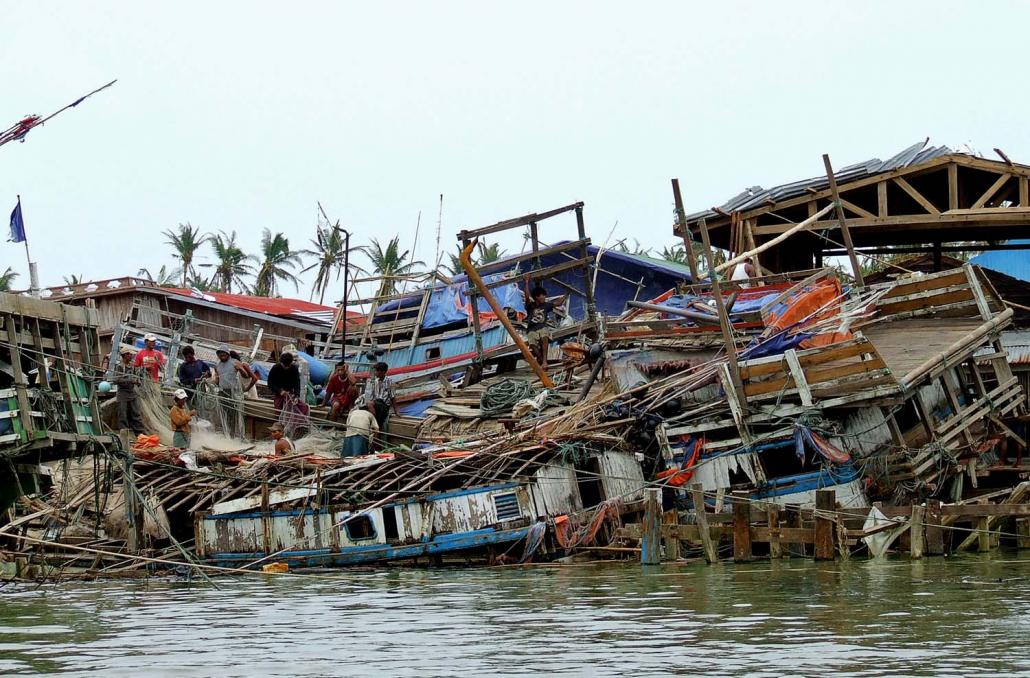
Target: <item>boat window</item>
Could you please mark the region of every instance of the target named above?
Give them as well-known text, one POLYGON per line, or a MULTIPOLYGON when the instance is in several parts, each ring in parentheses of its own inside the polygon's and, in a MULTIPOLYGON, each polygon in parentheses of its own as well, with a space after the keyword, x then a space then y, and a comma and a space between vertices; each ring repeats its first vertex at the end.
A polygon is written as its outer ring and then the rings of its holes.
POLYGON ((375 537, 375 528, 369 515, 360 515, 347 520, 344 524, 348 538, 351 540, 356 540, 369 539, 375 537))
POLYGON ((395 540, 399 538, 398 527, 398 518, 397 513, 401 508, 390 506, 384 508, 382 513, 383 517, 384 529, 385 536, 387 540, 395 540))
POLYGON ((493 500, 496 517, 498 522, 517 519, 522 517, 516 493, 512 492, 493 496, 493 500))
POLYGON ((597 457, 591 457, 585 461, 576 465, 578 487, 583 507, 588 508, 598 505, 606 499, 601 478, 601 468, 597 457))
POLYGON ((425 356, 426 360, 430 360, 437 359, 441 357, 441 347, 437 346, 425 349, 425 356))

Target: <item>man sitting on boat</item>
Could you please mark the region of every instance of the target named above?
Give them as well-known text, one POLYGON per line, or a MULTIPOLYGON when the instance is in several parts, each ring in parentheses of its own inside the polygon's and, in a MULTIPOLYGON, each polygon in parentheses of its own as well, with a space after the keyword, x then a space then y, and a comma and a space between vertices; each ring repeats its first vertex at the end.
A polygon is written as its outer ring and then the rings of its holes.
POLYGON ((338 421, 351 410, 359 394, 356 380, 350 372, 347 363, 341 360, 337 364, 324 389, 324 404, 330 408, 329 420, 338 421))
POLYGON ((375 418, 380 430, 386 430, 386 422, 391 411, 397 413, 393 380, 387 376, 389 368, 386 362, 377 362, 374 368, 374 375, 365 383, 364 398, 371 406, 375 414, 375 418))

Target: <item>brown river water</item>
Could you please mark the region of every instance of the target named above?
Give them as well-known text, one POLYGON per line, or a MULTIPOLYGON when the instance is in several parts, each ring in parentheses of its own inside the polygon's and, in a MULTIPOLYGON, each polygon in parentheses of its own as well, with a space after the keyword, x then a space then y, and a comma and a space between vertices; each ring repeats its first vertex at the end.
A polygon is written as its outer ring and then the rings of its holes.
POLYGON ((318 571, 309 574, 216 579, 217 589, 203 583, 155 579, 0 587, 0 675, 188 676, 433 676, 513 674, 574 675, 695 675, 798 676, 961 675, 1030 675, 1030 553, 1003 552, 926 559, 821 563, 798 559, 740 565, 668 565, 646 568, 630 563, 551 567, 451 570, 318 571))

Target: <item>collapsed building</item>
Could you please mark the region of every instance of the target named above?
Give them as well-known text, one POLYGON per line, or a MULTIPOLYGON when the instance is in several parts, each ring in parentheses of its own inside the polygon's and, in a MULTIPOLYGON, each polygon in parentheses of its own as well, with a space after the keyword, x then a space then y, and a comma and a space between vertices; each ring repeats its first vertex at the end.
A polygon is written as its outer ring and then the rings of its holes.
MULTIPOLYGON (((918 145, 884 162, 870 161, 816 178, 765 191, 756 187, 719 208, 687 215, 677 192, 676 235, 707 254, 707 265, 664 263, 598 249, 586 235, 582 202, 462 232, 464 277, 435 272, 408 281, 414 290, 397 292, 391 278, 374 298, 344 302, 305 334, 313 349, 302 358, 309 375, 343 359, 361 376, 382 359, 396 376, 400 408, 375 454, 340 459, 341 426, 315 405, 294 453, 277 457, 260 438, 278 415, 263 392, 247 406, 246 441, 203 434, 188 451, 171 447, 170 435, 138 442, 99 426, 66 458, 93 454, 89 462, 60 461, 58 480, 10 493, 6 525, 0 525, 5 554, 33 562, 96 573, 180 565, 213 571, 391 562, 504 562, 654 553, 655 534, 662 534, 667 559, 699 552, 715 560, 725 505, 743 509, 733 540, 788 536, 826 555, 819 534, 846 551, 916 524, 924 506, 933 505, 930 532, 970 520, 987 545, 1002 523, 1025 527, 1025 391, 1003 340, 1023 310, 995 272, 948 258, 956 241, 988 252, 1025 230, 1028 167, 918 145), (565 317, 552 331, 547 362, 536 360, 521 339, 525 289, 542 282, 565 317), (874 255, 889 246, 925 260, 874 278, 822 266, 832 257, 874 255), (529 251, 477 270, 467 257, 477 240, 512 228, 528 232, 529 251), (575 217, 575 239, 541 241, 541 223, 565 215, 575 217), (746 280, 728 273, 748 258, 759 268, 746 280), (371 308, 365 318, 352 318, 352 307, 364 301, 371 308), (721 265, 711 259, 712 243, 729 253, 721 265), (794 521, 786 533, 778 525, 777 510, 794 521)), ((137 302, 110 330, 110 352, 156 332, 175 364, 177 347, 188 342, 209 353, 224 342, 236 345, 259 370, 294 338, 267 324, 215 328, 177 307, 143 312, 137 302)), ((96 384, 104 375, 101 351, 79 351, 80 398, 102 418, 96 384)), ((175 380, 167 374, 147 394, 159 414, 175 380)), ((39 314, 62 317, 70 307, 37 301, 39 314)), ((7 344, 31 347, 34 337, 16 330, 7 344)), ((3 371, 18 396, 22 378, 13 366, 3 371)), ((18 418, 34 405, 11 402, 18 418)))

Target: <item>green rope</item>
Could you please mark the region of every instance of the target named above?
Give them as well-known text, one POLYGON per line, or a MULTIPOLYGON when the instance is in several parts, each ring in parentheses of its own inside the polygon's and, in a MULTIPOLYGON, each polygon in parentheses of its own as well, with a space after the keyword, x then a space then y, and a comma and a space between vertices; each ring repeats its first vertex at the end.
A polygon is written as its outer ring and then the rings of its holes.
POLYGON ((506 378, 499 382, 492 384, 485 389, 480 399, 480 410, 486 417, 510 412, 513 406, 521 400, 532 397, 532 388, 527 380, 506 378))

